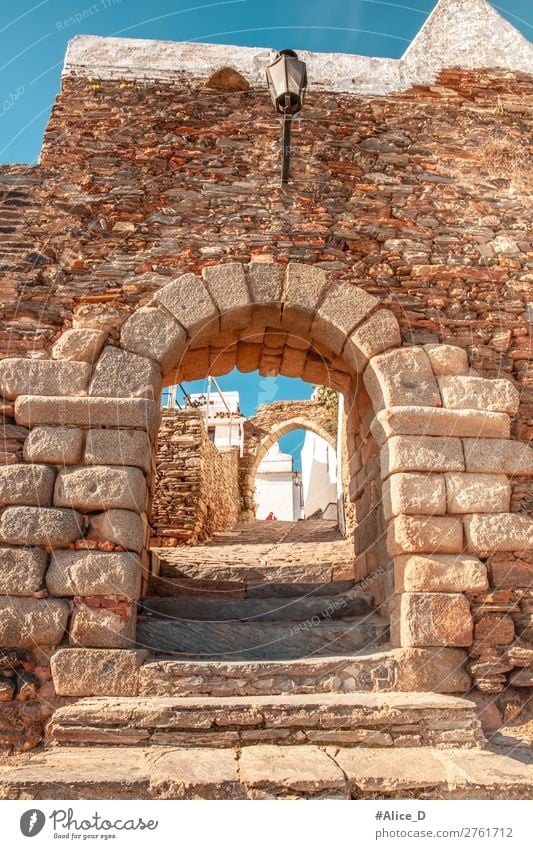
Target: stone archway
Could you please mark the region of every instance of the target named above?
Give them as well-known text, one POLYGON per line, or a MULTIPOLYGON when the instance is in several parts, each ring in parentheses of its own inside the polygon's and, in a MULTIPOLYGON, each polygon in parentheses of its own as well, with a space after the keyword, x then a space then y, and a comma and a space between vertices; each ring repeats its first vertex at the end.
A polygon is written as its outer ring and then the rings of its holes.
POLYGON ((487 588, 486 553, 525 550, 532 544, 531 526, 525 517, 509 512, 509 476, 530 472, 532 455, 525 445, 509 439, 510 418, 518 408, 518 393, 508 379, 484 379, 470 374, 465 351, 446 345, 402 346, 395 316, 358 287, 332 281, 319 269, 296 264, 230 264, 206 268, 201 279, 189 273, 159 290, 149 305, 136 310, 122 327, 119 345, 110 343, 102 330, 68 329, 54 345, 50 360, 7 359, 0 363, 0 393, 14 402, 17 425, 30 429, 24 448, 24 462, 2 468, 0 541, 18 553, 35 552, 35 583, 46 581, 49 598, 19 597, 1 601, 0 645, 58 644, 67 628, 72 646, 132 648, 135 638, 135 608, 141 570, 147 568, 145 522, 152 478, 148 459, 157 434, 161 381, 209 370, 213 347, 227 372, 250 354, 249 345, 260 346, 259 367, 340 388, 347 400, 352 498, 364 494, 370 463, 383 488, 381 514, 387 530, 387 561, 379 567, 389 575, 389 562, 394 565, 393 644, 418 647, 468 647, 472 642, 473 621, 469 596, 487 588), (102 552, 87 551, 84 538, 88 526, 107 546, 102 552), (371 414, 357 420, 358 400, 364 396, 371 414), (365 451, 371 437, 379 449, 378 459, 365 451))

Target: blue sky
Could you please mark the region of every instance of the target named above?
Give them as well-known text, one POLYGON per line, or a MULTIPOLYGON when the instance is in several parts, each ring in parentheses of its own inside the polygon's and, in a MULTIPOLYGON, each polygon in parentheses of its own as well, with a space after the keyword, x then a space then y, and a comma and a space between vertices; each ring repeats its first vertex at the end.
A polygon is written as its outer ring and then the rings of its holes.
MULTIPOLYGON (((247 46, 304 49, 327 52, 339 52, 399 58, 436 4, 436 0, 297 0, 156 0, 39 0, 0 0, 0 162, 36 162, 52 104, 60 86, 60 76, 67 42, 78 34, 85 34, 233 44, 247 46)), ((242 411, 251 415, 258 403, 274 400, 310 397, 311 385, 279 377, 269 383, 256 374, 244 375, 234 372, 218 379, 222 388, 240 390, 242 411)), ((504 0, 494 6, 529 39, 533 39, 533 8, 531 0, 504 0)), ((285 438, 283 449, 295 452, 302 437, 296 433, 285 438)), ((189 386, 190 391, 202 391, 200 381, 189 386)))

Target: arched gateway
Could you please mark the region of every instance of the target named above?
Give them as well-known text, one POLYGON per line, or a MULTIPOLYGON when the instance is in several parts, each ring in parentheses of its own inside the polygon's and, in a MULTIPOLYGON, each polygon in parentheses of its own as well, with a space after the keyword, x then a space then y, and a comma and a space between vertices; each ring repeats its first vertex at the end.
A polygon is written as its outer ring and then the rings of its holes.
MULTIPOLYGON (((510 512, 510 475, 527 473, 531 456, 524 444, 509 440, 510 418, 518 408, 518 393, 509 380, 480 378, 470 372, 465 351, 448 345, 402 345, 397 319, 377 299, 355 286, 332 281, 323 270, 299 264, 231 263, 205 268, 202 278, 187 273, 157 291, 149 305, 136 309, 123 325, 116 343, 101 330, 69 329, 55 342, 49 360, 7 359, 0 362, 0 393, 15 402, 16 423, 30 429, 21 464, 2 467, 0 539, 14 554, 35 551, 33 567, 39 586, 44 573, 49 598, 1 598, 0 644, 25 647, 38 642, 58 645, 66 628, 72 647, 129 649, 135 644, 136 607, 142 570, 148 567, 146 518, 149 513, 152 476, 150 457, 158 433, 160 388, 166 382, 205 375, 216 360, 224 373, 236 366, 295 376, 336 387, 345 397, 350 464, 350 495, 356 506, 355 578, 370 580, 378 602, 391 597, 393 646, 467 648, 473 641, 471 597, 487 589, 486 552, 520 551, 531 545, 531 525, 524 516, 510 512), (86 528, 109 541, 120 527, 124 551, 96 552, 84 550, 86 528)), ((128 652, 118 664, 111 688, 120 686, 121 669, 126 670, 128 652)), ((422 671, 410 678, 410 689, 427 688, 422 671)))

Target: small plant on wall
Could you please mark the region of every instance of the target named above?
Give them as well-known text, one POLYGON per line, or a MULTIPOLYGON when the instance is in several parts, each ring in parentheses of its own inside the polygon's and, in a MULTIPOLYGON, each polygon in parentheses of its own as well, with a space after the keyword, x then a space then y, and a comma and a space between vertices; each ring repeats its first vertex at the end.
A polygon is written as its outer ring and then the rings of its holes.
POLYGON ((331 433, 335 434, 337 430, 338 415, 339 407, 339 396, 336 391, 328 387, 321 385, 314 385, 311 399, 321 404, 326 408, 328 415, 326 426, 331 433))

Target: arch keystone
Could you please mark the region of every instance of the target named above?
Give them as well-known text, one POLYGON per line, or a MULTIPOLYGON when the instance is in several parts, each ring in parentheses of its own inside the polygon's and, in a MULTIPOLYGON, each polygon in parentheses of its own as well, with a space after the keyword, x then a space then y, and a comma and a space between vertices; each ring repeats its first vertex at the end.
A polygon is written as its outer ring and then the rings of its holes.
POLYGON ((287 267, 282 322, 283 326, 301 335, 308 332, 323 294, 328 284, 327 276, 324 270, 311 266, 299 263, 289 263, 287 267))
POLYGON ((202 275, 210 294, 220 313, 220 326, 222 331, 230 329, 244 329, 249 325, 252 313, 251 300, 242 263, 233 262, 214 266, 208 266, 203 269, 202 275))

